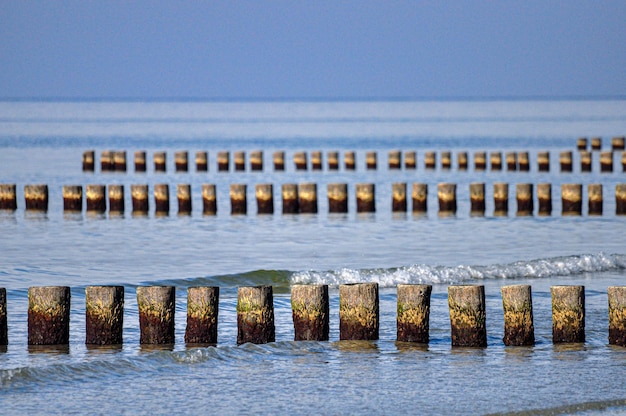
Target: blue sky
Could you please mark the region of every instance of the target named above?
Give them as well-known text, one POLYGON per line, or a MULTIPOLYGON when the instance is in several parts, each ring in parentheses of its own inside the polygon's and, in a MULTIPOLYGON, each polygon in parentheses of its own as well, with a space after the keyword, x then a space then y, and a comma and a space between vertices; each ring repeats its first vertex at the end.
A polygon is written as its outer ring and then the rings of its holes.
POLYGON ((393 98, 626 96, 626 1, 353 1, 60 1, 0 0, 0 97, 126 98, 190 97, 201 98, 393 98))

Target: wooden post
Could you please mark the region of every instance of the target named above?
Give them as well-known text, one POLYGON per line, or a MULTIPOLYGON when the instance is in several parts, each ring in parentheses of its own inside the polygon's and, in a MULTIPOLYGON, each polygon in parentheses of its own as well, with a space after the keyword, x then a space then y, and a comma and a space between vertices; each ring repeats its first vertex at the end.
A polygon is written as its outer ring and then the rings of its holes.
POLYGON ((549 172, 550 170, 550 153, 547 151, 541 151, 543 152, 538 152, 537 156, 538 166, 538 171, 541 172, 549 172))
POLYGON ((136 288, 140 328, 140 344, 175 344, 175 287, 171 286, 141 286, 136 288))
POLYGON ((533 185, 529 183, 525 184, 516 184, 517 216, 532 216, 534 210, 533 195, 533 185))
POLYGON ((86 172, 93 172, 95 169, 95 151, 93 150, 88 150, 90 151, 85 151, 83 154, 82 166, 82 170, 86 172))
POLYGON ((328 285, 293 285, 291 289, 291 302, 295 341, 329 341, 329 302, 328 285))
POLYGON ((218 171, 221 172, 228 172, 230 167, 230 153, 227 151, 221 151, 217 153, 217 157, 218 171))
POLYGON ((425 168, 428 169, 435 169, 436 167, 436 152, 432 151, 427 151, 429 152, 425 152, 425 168))
POLYGON ((65 286, 49 286, 47 287, 29 287, 28 292, 28 345, 65 345, 69 343, 70 303, 70 288, 65 286))
POLYGON ((259 150, 255 151, 251 151, 250 154, 250 165, 251 171, 262 171, 263 169, 263 151, 259 150))
POLYGON ((577 149, 580 150, 587 150, 588 143, 588 139, 583 137, 584 138, 581 138, 577 139, 577 149))
POLYGON ((216 215, 217 213, 216 188, 216 184, 203 184, 202 187, 203 211, 203 215, 216 215))
POLYGON ((623 150, 626 148, 625 144, 626 140, 626 138, 622 136, 623 137, 613 137, 612 140, 612 150, 614 151, 623 150))
POLYGON ((621 346, 626 346, 626 286, 613 286, 608 288, 608 301, 609 309, 608 313, 609 319, 609 344, 621 346))
POLYGON ((322 152, 320 151, 314 151, 312 152, 311 153, 311 160, 312 170, 313 170, 317 171, 322 170, 323 166, 322 157, 322 152))
POLYGON ((457 209, 456 188, 456 184, 446 183, 438 183, 438 190, 439 213, 445 215, 449 214, 453 215, 456 214, 457 209))
POLYGON ((344 158, 345 170, 355 170, 356 166, 356 161, 355 152, 353 151, 346 151, 344 154, 344 158))
POLYGON ((339 169, 339 153, 336 151, 329 151, 327 154, 328 166, 328 170, 331 171, 335 171, 339 169))
MULTIPOLYGON (((491 152, 490 156, 491 170, 494 171, 498 171, 502 170, 502 153, 500 152, 491 152)), ((510 154, 507 154, 507 165, 508 163, 510 154)))
POLYGON ((594 150, 601 150, 602 146, 602 141, 601 137, 593 137, 595 138, 591 138, 591 149, 594 150))
POLYGON ((180 151, 175 153, 175 168, 176 172, 188 172, 189 168, 188 167, 188 152, 186 151, 180 151))
POLYGON ((541 183, 537 185, 537 194, 539 206, 538 211, 538 215, 550 216, 552 211, 552 190, 551 184, 547 183, 541 183))
POLYGON ((600 153, 600 158, 601 172, 613 172, 613 152, 611 151, 604 151, 600 153))
POLYGON ((617 184, 615 188, 616 210, 616 215, 626 215, 626 182, 621 184, 617 184))
POLYGON ((327 184, 327 190, 329 209, 330 213, 348 213, 348 184, 327 184))
POLYGON ((375 204, 375 184, 366 184, 360 183, 355 185, 356 191, 357 213, 367 213, 376 211, 375 204))
POLYGON ((602 215, 603 211, 603 189, 602 184, 588 184, 588 215, 602 215))
POLYGON ((625 174, 626 172, 626 151, 622 151, 622 156, 621 160, 622 164, 622 170, 625 174))
POLYGON ((561 172, 572 172, 572 152, 570 151, 564 151, 560 153, 560 160, 561 172))
POLYGON ((85 288, 86 306, 86 338, 85 343, 89 345, 119 345, 123 343, 123 325, 124 303, 124 286, 88 286, 85 288))
POLYGON ((470 183, 470 188, 471 216, 484 216, 486 204, 485 203, 485 183, 470 183))
POLYGON ((585 301, 584 286, 551 286, 552 306, 552 321, 553 343, 580 343, 585 342, 585 301))
POLYGON ((167 158, 166 156, 166 152, 155 152, 153 156, 154 160, 154 168, 155 172, 166 172, 166 162, 167 158))
POLYGON ((396 170, 401 169, 401 166, 402 152, 398 150, 393 150, 388 152, 388 166, 390 170, 396 170))
POLYGON ((582 215, 582 185, 578 184, 561 184, 562 204, 562 215, 582 215))
POLYGON ((516 152, 507 152, 506 155, 507 171, 516 171, 518 167, 518 156, 516 152))
POLYGON ((509 208, 508 203, 509 197, 509 187, 508 183, 493 183, 494 201, 494 216, 507 216, 509 208))
POLYGON ((196 344, 213 345, 217 344, 218 336, 219 287, 189 287, 187 293, 187 321, 185 335, 185 343, 190 344, 196 344))
POLYGON ((124 192, 124 185, 119 185, 115 184, 113 185, 109 185, 108 196, 109 194, 109 215, 122 215, 125 209, 124 192))
POLYGON ((25 210, 31 210, 47 212, 48 208, 48 185, 25 185, 24 189, 25 205, 25 210))
POLYGON ((486 169, 486 152, 475 152, 474 155, 474 167, 475 171, 482 171, 486 169))
POLYGON ((82 186, 78 185, 76 186, 63 186, 64 211, 69 212, 82 212, 83 196, 83 191, 82 186))
POLYGON ((169 215, 170 208, 169 189, 169 184, 155 184, 154 187, 155 211, 155 215, 159 216, 160 215, 166 216, 169 215))
POLYGON ((405 183, 392 183, 392 212, 407 212, 407 196, 406 198, 407 184, 405 183))
POLYGON ((126 151, 117 151, 113 153, 114 170, 120 172, 126 172, 127 170, 127 158, 126 151))
POLYGON ((294 153, 294 163, 297 171, 298 170, 302 170, 306 171, 308 167, 307 154, 306 152, 302 151, 294 153))
POLYGON ((432 289, 432 285, 398 284, 397 289, 397 341, 406 342, 414 342, 428 344, 429 340, 429 325, 430 301, 432 289))
POLYGON ((257 184, 255 187, 255 192, 257 203, 257 214, 274 214, 273 184, 257 184))
POLYGON ((503 286, 501 289, 504 314, 504 336, 503 341, 506 346, 531 346, 535 344, 532 302, 532 291, 530 285, 513 285, 509 286, 503 286))
POLYGON ((7 305, 6 288, 0 288, 0 346, 4 347, 8 345, 8 336, 7 305))
POLYGON ((313 183, 298 184, 299 210, 300 213, 316 214, 318 212, 317 193, 317 185, 313 183))
POLYGON ((235 171, 245 171, 246 169, 246 155, 244 151, 238 151, 234 152, 234 159, 235 171))
POLYGON ((441 165, 442 169, 447 170, 451 169, 452 164, 451 159, 451 152, 447 151, 443 151, 442 153, 441 151, 441 165))
POLYGON ((273 157, 274 169, 276 171, 284 171, 285 169, 284 159, 285 157, 285 152, 283 151, 277 151, 273 153, 273 157))
POLYGON ((357 284, 343 284, 339 286, 339 296, 340 340, 377 340, 379 337, 379 292, 378 283, 359 283, 357 284))
POLYGON ((106 212, 106 190, 105 185, 86 185, 86 212, 93 212, 101 214, 106 212))
POLYGON ((458 169, 459 171, 468 169, 468 153, 463 151, 458 153, 457 156, 458 169))
POLYGON ((237 345, 246 343, 263 344, 275 341, 275 333, 273 295, 272 286, 258 286, 254 287, 238 287, 237 316, 237 345))
POLYGON ((240 214, 245 215, 247 214, 247 184, 231 184, 230 187, 231 213, 231 215, 236 215, 240 214))
POLYGON ((113 171, 114 167, 114 165, 113 152, 111 151, 106 150, 101 152, 101 172, 106 172, 113 171))
POLYGON ((282 196, 282 210, 283 214, 295 214, 299 213, 299 207, 298 186, 295 184, 283 184, 281 192, 282 196))
POLYGON ((191 185, 189 184, 177 184, 178 215, 191 215, 192 210, 192 206, 191 185))
POLYGON ((405 169, 416 169, 417 166, 416 161, 416 152, 414 151, 407 151, 409 152, 405 152, 405 169))
POLYGON ((377 153, 372 151, 366 153, 366 164, 367 170, 376 170, 377 168, 377 153))
POLYGON ((581 171, 582 172, 591 172, 592 170, 592 153, 589 151, 584 150, 579 152, 580 157, 581 171))
POLYGON ((519 170, 523 172, 526 172, 530 170, 529 152, 525 151, 524 152, 520 152, 518 155, 518 162, 519 170))
POLYGON ((413 183, 412 190, 412 209, 413 213, 421 214, 427 212, 427 205, 428 185, 423 183, 413 183))
POLYGON ((448 301, 450 314, 451 332, 452 347, 487 347, 485 293, 483 285, 453 285, 448 287, 448 301))
POLYGON ((207 172, 208 170, 208 153, 204 151, 197 151, 195 155, 196 171, 199 172, 207 172))
POLYGON ((15 184, 0 184, 0 210, 13 210, 13 211, 17 209, 17 205, 16 186, 15 184))
POLYGON ((131 185, 132 211, 133 215, 148 215, 149 209, 148 189, 148 185, 131 185))
POLYGON ((135 151, 134 156, 134 158, 135 172, 146 172, 146 152, 144 151, 135 151))

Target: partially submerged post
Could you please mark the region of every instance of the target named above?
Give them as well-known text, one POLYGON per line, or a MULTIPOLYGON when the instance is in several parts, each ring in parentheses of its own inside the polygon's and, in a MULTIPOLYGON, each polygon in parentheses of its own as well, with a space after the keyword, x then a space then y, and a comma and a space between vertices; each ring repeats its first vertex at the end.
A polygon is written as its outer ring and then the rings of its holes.
POLYGON ((429 341, 429 325, 430 301, 432 289, 432 285, 399 284, 397 287, 397 341, 406 342, 413 342, 427 344, 429 341))
POLYGON ((486 152, 479 151, 481 152, 475 152, 474 155, 474 170, 477 171, 482 171, 486 169, 486 152))
POLYGON ((529 154, 527 151, 523 151, 518 154, 518 160, 519 170, 523 172, 526 172, 530 170, 530 167, 529 154))
POLYGON ((626 147, 626 138, 622 136, 623 137, 613 137, 612 140, 612 150, 615 151, 620 150, 624 150, 626 147))
POLYGON ((407 184, 405 183, 392 183, 392 212, 407 212, 407 200, 406 196, 407 184))
POLYGON ((4 346, 8 345, 8 334, 7 307, 6 288, 0 288, 0 346, 4 347, 4 346))
POLYGON ((591 172, 592 170, 592 153, 589 151, 584 150, 579 152, 580 158, 581 172, 591 172))
POLYGON ((148 215, 149 208, 148 189, 148 185, 131 185, 131 194, 133 215, 148 215))
POLYGON ((537 214, 547 216, 551 215, 552 209, 552 193, 551 188, 552 188, 550 183, 541 183, 537 185, 537 194, 539 206, 537 214))
POLYGON ((82 170, 86 172, 93 172, 95 169, 95 151, 93 150, 88 150, 90 151, 85 151, 83 154, 82 166, 82 170))
POLYGON ((135 172, 146 172, 146 152, 144 151, 135 151, 134 156, 134 158, 135 172))
POLYGON ((323 166, 322 156, 322 152, 320 151, 314 151, 312 152, 311 153, 311 165, 312 170, 322 170, 323 166))
POLYGON ((272 286, 258 286, 254 287, 238 287, 237 316, 237 345, 247 343, 262 344, 276 341, 275 340, 274 308, 273 303, 273 291, 272 286))
POLYGON ((621 184, 617 184, 615 188, 616 210, 616 215, 626 215, 626 182, 621 184))
POLYGON ((508 183, 493 183, 494 203, 494 216, 507 216, 509 208, 508 203, 509 187, 508 183))
POLYGON ((585 342, 585 301, 584 286, 551 286, 552 306, 552 321, 553 343, 580 343, 585 342))
POLYGON ((231 184, 230 187, 231 213, 231 215, 247 215, 247 184, 231 184))
POLYGON ((113 185, 109 185, 109 189, 108 193, 109 197, 109 214, 118 215, 123 214, 125 209, 124 192, 124 185, 119 185, 115 184, 113 185))
POLYGON ((508 152, 506 155, 507 170, 510 171, 516 171, 518 166, 518 156, 516 152, 508 152))
POLYGON ((329 151, 327 154, 328 166, 328 170, 331 171, 335 171, 339 169, 339 153, 336 151, 329 151))
POLYGON ((435 169, 436 167, 436 152, 432 151, 429 151, 425 152, 425 168, 428 169, 435 169))
POLYGON ((188 344, 204 344, 212 345, 217 344, 218 334, 219 287, 189 287, 187 293, 187 321, 184 340, 188 344))
POLYGON ((205 151, 198 151, 195 155, 196 171, 199 172, 207 172, 208 170, 208 153, 205 151))
POLYGON ((602 138, 600 137, 595 137, 591 138, 591 149, 594 150, 601 150, 602 146, 602 138))
MULTIPOLYGON (((498 151, 496 152, 491 152, 490 155, 491 170, 494 171, 498 171, 502 170, 502 153, 498 151)), ((506 154, 507 159, 507 163, 508 163, 510 154, 506 154)))
POLYGON ((255 187, 255 194, 257 202, 257 214, 274 214, 273 184, 257 184, 255 187))
POLYGON ((155 172, 165 172, 166 170, 166 152, 155 152, 153 156, 154 160, 154 168, 155 172))
POLYGON ((412 212, 418 214, 427 212, 427 205, 428 185, 423 183, 413 183, 412 190, 412 212))
POLYGON ((456 188, 456 184, 448 183, 438 183, 438 190, 439 213, 445 215, 452 215, 456 214, 457 209, 456 188))
POLYGON ((608 312, 609 320, 609 344, 621 346, 626 346, 626 286, 613 286, 608 288, 608 302, 609 308, 608 312))
POLYGON ((416 161, 416 152, 414 151, 407 151, 409 152, 405 152, 405 169, 416 169, 417 166, 416 161))
POLYGON ((602 215, 603 211, 603 189, 602 184, 588 184, 588 215, 602 215))
POLYGON ((137 300, 139 316, 140 330, 140 344, 175 344, 175 287, 171 286, 141 286, 137 288, 137 300))
POLYGON ((86 185, 86 211, 101 214, 106 211, 106 189, 104 185, 92 185, 86 185))
POLYGON ((188 152, 186 151, 180 151, 175 153, 175 168, 176 172, 188 172, 189 168, 188 167, 188 152))
POLYGON ((348 213, 348 185, 344 183, 344 184, 327 184, 327 190, 329 209, 330 213, 348 213))
POLYGON ((283 151, 277 151, 273 153, 273 157, 274 169, 276 171, 284 171, 285 169, 284 159, 285 157, 285 152, 283 151))
POLYGON ((357 284, 343 284, 339 286, 339 298, 340 340, 377 340, 379 337, 379 306, 378 283, 359 283, 357 284))
POLYGON ((169 188, 169 184, 155 184, 154 187, 155 211, 155 215, 159 215, 168 216, 170 209, 169 188))
POLYGON ((483 216, 485 212, 485 206, 486 208, 485 199, 485 183, 470 183, 470 195, 471 211, 471 215, 476 216, 483 216))
POLYGON ((308 166, 307 156, 307 152, 302 151, 294 153, 294 163, 297 171, 298 170, 302 170, 306 171, 308 166))
POLYGON ((533 214, 534 206, 533 201, 534 197, 533 192, 533 186, 530 182, 525 184, 516 184, 517 216, 530 216, 533 214))
POLYGON ((504 313, 504 336, 503 341, 506 346, 531 346, 535 344, 532 302, 532 291, 530 285, 511 285, 501 287, 502 300, 504 313))
POLYGON ((283 184, 281 192, 282 196, 282 214, 295 214, 299 213, 299 207, 298 186, 295 184, 283 184))
POLYGON ((451 169, 452 163, 451 159, 452 159, 450 151, 445 151, 441 152, 441 165, 442 169, 447 170, 451 169))
POLYGON ((487 347, 486 320, 485 294, 483 285, 453 285, 448 287, 448 301, 450 314, 451 332, 452 347, 487 347))
POLYGON ((217 211, 216 190, 216 184, 203 184, 202 187, 203 211, 203 215, 216 215, 217 211))
POLYGON ((257 151, 251 151, 250 154, 250 165, 251 171, 262 171, 263 169, 263 151, 259 150, 255 150, 257 151))
POLYGON ((356 162, 355 153, 354 151, 346 151, 344 154, 344 158, 345 170, 355 170, 356 166, 356 162))
POLYGON ((538 171, 541 172, 549 172, 550 168, 550 153, 547 151, 543 151, 537 153, 538 171))
POLYGON ((24 189, 25 205, 25 210, 31 210, 47 212, 48 208, 48 185, 25 185, 24 189))
POLYGON ((318 211, 317 185, 313 183, 304 183, 298 185, 298 189, 297 191, 299 199, 299 213, 316 214, 318 211))
POLYGON ((560 159, 559 157, 561 169, 562 172, 571 172, 572 170, 572 160, 573 156, 571 151, 564 151, 560 153, 560 159))
POLYGON ((73 186, 63 186, 63 191, 64 211, 69 212, 82 212, 83 196, 83 191, 82 186, 78 185, 73 186))
POLYGON ((113 171, 114 169, 114 159, 113 152, 111 151, 105 150, 101 152, 101 172, 106 172, 113 171))
POLYGON ((234 152, 234 159, 235 171, 245 171, 246 161, 246 156, 244 151, 238 151, 234 152))
POLYGON ((367 170, 376 170, 377 168, 377 153, 373 151, 371 151, 366 153, 366 164, 367 170))
POLYGON ((577 139, 577 149, 580 150, 587 150, 588 143, 588 139, 584 137, 577 139))
POLYGON ((613 152, 611 151, 604 151, 600 153, 600 158, 601 172, 613 172, 613 152))
POLYGON ((562 215, 582 215, 582 184, 561 184, 562 204, 562 215))
POLYGON ((28 345, 65 345, 69 343, 70 303, 70 288, 65 286, 49 286, 47 287, 30 287, 28 290, 28 345))
POLYGON ((356 191, 357 213, 375 212, 375 184, 366 184, 360 183, 355 185, 356 191))
POLYGON ((117 151, 113 153, 113 158, 114 170, 120 172, 126 172, 127 170, 127 162, 126 151, 117 151))
POLYGON ((0 184, 0 210, 13 210, 13 211, 17 209, 17 205, 16 184, 0 184))
POLYGON ((329 302, 328 285, 293 285, 291 289, 291 302, 295 341, 327 341, 329 338, 329 302))
POLYGON ((227 151, 221 151, 217 153, 217 157, 218 171, 221 172, 227 172, 229 171, 230 163, 230 153, 227 151))
POLYGON ((85 343, 89 345, 120 345, 123 341, 124 288, 123 286, 88 286, 85 288, 86 306, 86 338, 85 343))
POLYGON ((178 212, 179 215, 190 215, 192 211, 191 184, 178 184, 177 187, 178 212))
POLYGON ((402 159, 401 155, 401 151, 397 150, 393 150, 388 152, 388 166, 390 170, 396 170, 401 169, 401 159, 402 159))
POLYGON ((468 168, 468 153, 464 151, 460 152, 458 152, 457 157, 458 170, 467 170, 468 168))

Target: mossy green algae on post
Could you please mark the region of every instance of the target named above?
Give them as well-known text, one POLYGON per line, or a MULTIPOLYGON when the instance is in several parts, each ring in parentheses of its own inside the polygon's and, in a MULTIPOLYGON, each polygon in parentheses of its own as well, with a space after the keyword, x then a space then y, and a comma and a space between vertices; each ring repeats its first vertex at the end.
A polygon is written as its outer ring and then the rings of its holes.
POLYGON ((170 286, 137 287, 137 300, 139 313, 140 333, 140 344, 174 344, 175 340, 175 288, 170 286))
POLYGON ((187 322, 185 336, 185 342, 189 344, 216 344, 217 340, 219 297, 219 287, 191 287, 188 289, 187 312, 187 322))
POLYGON ((47 287, 30 287, 28 291, 28 345, 63 345, 69 343, 70 301, 70 288, 65 286, 51 286, 47 287))
POLYGON ((274 308, 273 303, 273 290, 272 286, 264 285, 265 286, 245 287, 238 287, 237 316, 237 344, 249 343, 262 344, 276 341, 275 340, 274 308))
POLYGON ((429 330, 430 300, 432 289, 432 285, 415 285, 399 284, 397 287, 397 340, 404 342, 414 342, 426 344, 429 342, 429 330))
POLYGON ((379 337, 379 306, 378 283, 358 283, 356 284, 344 284, 339 286, 339 298, 340 340, 377 340, 379 337))
POLYGON ((608 288, 608 298, 609 336, 609 344, 613 345, 626 346, 626 286, 614 286, 608 288))
POLYGON ((291 303, 294 328, 294 340, 299 341, 303 340, 326 341, 329 339, 329 304, 328 285, 294 285, 291 289, 291 303))
POLYGON ((530 285, 512 285, 510 286, 503 286, 501 289, 504 317, 504 334, 503 341, 506 346, 530 346, 535 344, 532 302, 532 294, 530 285))
POLYGON ((88 286, 85 290, 86 312, 86 339, 85 343, 89 345, 117 345, 122 344, 124 301, 124 286, 88 286))
POLYGON ((448 298, 451 328, 451 341, 453 347, 487 347, 486 321, 485 296, 484 286, 480 285, 458 285, 458 286, 448 286, 448 298))
POLYGON ((581 343, 585 341, 585 301, 584 286, 551 286, 552 306, 552 321, 553 343, 581 343))

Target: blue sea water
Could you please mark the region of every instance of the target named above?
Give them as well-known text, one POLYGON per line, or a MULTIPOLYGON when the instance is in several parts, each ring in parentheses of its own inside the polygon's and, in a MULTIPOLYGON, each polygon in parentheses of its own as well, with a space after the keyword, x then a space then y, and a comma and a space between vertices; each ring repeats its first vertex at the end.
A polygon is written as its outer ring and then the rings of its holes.
POLYGON ((581 172, 576 145, 577 137, 602 137, 604 150, 609 150, 611 137, 626 135, 626 100, 523 101, 500 101, 214 102, 192 101, 0 101, 0 182, 18 185, 18 211, 0 213, 0 286, 8 289, 9 346, 0 355, 0 409, 7 414, 125 413, 148 414, 211 412, 221 414, 620 414, 626 412, 626 349, 608 346, 607 287, 626 284, 626 217, 615 215, 615 185, 626 182, 619 151, 614 154, 615 172, 600 173, 598 152, 593 153, 593 172, 581 172), (27 287, 62 284, 72 287, 71 338, 68 350, 30 351, 27 345, 27 287), (124 345, 117 349, 87 349, 84 344, 85 286, 116 284, 125 285, 124 345), (366 343, 338 341, 338 284, 367 281, 380 284, 381 318, 380 341, 366 343), (172 351, 140 348, 135 290, 138 285, 169 284, 177 289, 176 344, 172 351), (457 283, 486 285, 488 345, 485 349, 451 348, 447 287, 457 283), (269 283, 274 287, 276 343, 236 346, 236 287, 269 283), (291 284, 323 283, 331 285, 331 333, 329 342, 294 342, 289 297, 291 284), (429 346, 396 343, 396 285, 400 283, 433 284, 429 346), (580 284, 586 287, 586 343, 578 345, 552 345, 550 285, 580 284), (518 283, 532 285, 537 345, 529 348, 504 347, 500 286, 518 283), (218 346, 203 348, 185 346, 186 288, 203 285, 220 286, 218 346), (127 213, 121 217, 63 213, 63 185, 125 184, 127 213), (170 184, 172 210, 168 217, 155 217, 153 202, 147 218, 130 215, 130 184, 170 184), (553 215, 525 217, 516 217, 514 188, 517 183, 552 183, 553 215), (293 161, 295 151, 356 151, 357 170, 296 171, 293 161), (319 214, 281 215, 280 185, 307 182, 318 184, 319 214), (398 182, 429 184, 428 215, 398 214, 391 211, 391 184, 398 182), (531 172, 474 170, 470 156, 477 151, 529 151, 531 172), (82 172, 82 153, 92 148, 99 160, 102 150, 127 150, 129 163, 128 173, 82 172), (217 172, 217 151, 265 151, 263 172, 217 172), (561 216, 560 184, 583 183, 585 212, 579 217, 561 216), (23 185, 48 183, 51 203, 46 215, 24 211, 23 185), (439 217, 435 190, 439 182, 457 183, 458 211, 455 217, 439 217), (330 183, 348 183, 349 213, 329 214, 325 187, 330 183), (357 183, 376 184, 376 213, 357 215, 354 188, 357 183), (254 184, 273 183, 276 212, 272 215, 256 215, 254 184), (235 183, 248 184, 248 216, 230 216, 229 185, 235 183), (509 182, 511 204, 507 217, 493 216, 493 183, 509 182), (418 169, 388 170, 387 153, 392 150, 417 151, 418 169), (485 217, 470 216, 469 183, 485 182, 487 203, 485 217), (586 214, 586 184, 602 183, 605 209, 601 217, 586 214), (423 157, 426 151, 452 151, 453 169, 425 170, 423 157), (193 215, 177 216, 175 187, 181 182, 192 186, 193 215), (201 185, 216 184, 218 205, 217 216, 202 216, 201 185), (173 152, 189 150, 192 169, 186 173, 175 172, 173 152), (136 149, 148 151, 148 172, 135 174, 131 156, 136 149), (209 172, 196 172, 193 167, 194 151, 209 152, 209 172), (154 172, 151 156, 158 151, 168 152, 167 173, 154 172), (558 154, 574 150, 574 172, 560 172, 558 154), (538 172, 536 158, 539 151, 550 151, 551 172, 538 172), (272 152, 286 151, 286 171, 273 171, 272 152), (465 172, 456 168, 456 154, 467 150, 471 167, 465 172), (365 153, 378 152, 378 170, 366 170, 365 153))

